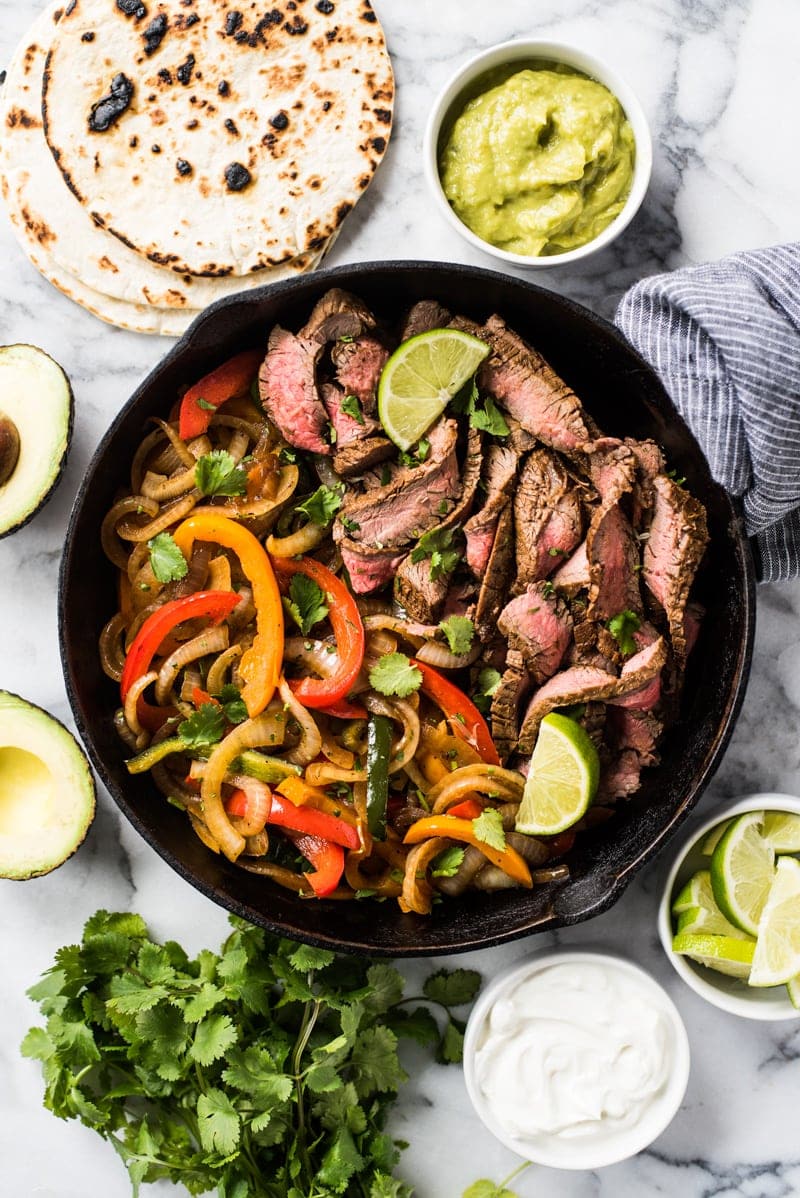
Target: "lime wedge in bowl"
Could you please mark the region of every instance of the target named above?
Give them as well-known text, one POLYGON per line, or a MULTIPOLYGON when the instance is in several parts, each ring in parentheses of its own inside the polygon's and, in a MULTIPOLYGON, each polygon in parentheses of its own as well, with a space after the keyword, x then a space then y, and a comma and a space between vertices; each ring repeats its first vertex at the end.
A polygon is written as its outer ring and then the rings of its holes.
POLYGON ((773 881, 775 853, 773 847, 763 836, 763 811, 745 813, 731 822, 713 852, 710 869, 714 899, 724 916, 743 931, 754 937, 758 934, 759 921, 773 881))
POLYGON ((731 820, 726 820, 710 830, 702 843, 701 850, 704 855, 711 856, 714 850, 730 824, 731 820))
POLYGON ((750 940, 743 940, 719 935, 678 933, 673 939, 672 948, 675 953, 687 956, 694 961, 716 971, 736 978, 745 979, 749 977, 755 951, 755 943, 750 940))
POLYGON ((789 998, 792 1004, 796 1009, 800 1010, 800 974, 798 974, 787 983, 787 990, 789 998))
POLYGON ((800 861, 785 856, 778 859, 773 881, 760 919, 750 984, 756 988, 784 984, 795 984, 800 970, 800 861))
POLYGON ((706 870, 701 870, 694 874, 684 886, 672 903, 671 912, 675 917, 692 908, 717 908, 713 895, 710 872, 706 870))
POLYGON ((552 712, 543 719, 531 761, 529 772, 516 820, 516 830, 524 834, 544 836, 557 835, 574 825, 584 814, 595 796, 599 779, 599 760, 595 746, 582 726, 571 718, 552 712))
POLYGON ((763 835, 769 841, 776 853, 800 853, 800 815, 783 811, 765 811, 763 835))
POLYGON ((411 338, 401 344, 388 360, 381 375, 378 391, 378 407, 379 417, 387 436, 404 452, 418 441, 444 410, 448 403, 475 373, 490 351, 490 346, 477 338, 455 329, 434 329, 411 338))
POLYGON ((672 909, 673 917, 677 917, 677 933, 700 934, 706 933, 731 937, 737 939, 749 939, 748 935, 732 924, 720 911, 714 898, 709 870, 700 870, 686 884, 673 902, 672 909))

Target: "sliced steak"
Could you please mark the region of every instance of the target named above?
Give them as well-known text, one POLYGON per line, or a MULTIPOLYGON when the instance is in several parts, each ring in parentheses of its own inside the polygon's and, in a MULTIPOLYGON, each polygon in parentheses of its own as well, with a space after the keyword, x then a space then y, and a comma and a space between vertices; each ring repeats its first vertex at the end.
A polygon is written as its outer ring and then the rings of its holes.
POLYGON ((333 346, 331 353, 337 380, 346 395, 354 395, 359 402, 364 413, 371 414, 375 412, 377 388, 381 373, 389 355, 388 349, 372 335, 364 334, 351 341, 337 341, 333 346))
POLYGON ((534 682, 541 684, 557 671, 572 637, 573 623, 567 604, 542 583, 536 583, 529 586, 525 592, 506 605, 499 617, 498 628, 507 639, 510 648, 519 652, 534 682))
POLYGON ((451 313, 436 300, 421 300, 410 309, 401 327, 400 340, 405 341, 416 335, 436 329, 446 328, 449 324, 451 319, 451 313))
POLYGON ((696 571, 708 543, 708 534, 705 509, 701 503, 665 475, 659 475, 654 482, 655 494, 654 512, 643 556, 643 576, 648 589, 666 613, 674 653, 679 671, 683 668, 687 653, 685 618, 689 594, 696 571))
POLYGON ((578 717, 578 721, 598 748, 601 746, 606 725, 608 708, 604 703, 597 701, 586 702, 583 714, 578 717))
POLYGON ((580 502, 575 491, 569 489, 569 478, 562 464, 548 450, 540 449, 530 454, 523 467, 514 499, 514 517, 517 573, 516 590, 524 589, 531 583, 549 576, 580 542, 582 530, 582 516, 580 502))
POLYGON ((636 530, 643 531, 645 519, 653 508, 655 497, 654 484, 656 477, 664 472, 664 460, 660 448, 652 440, 638 441, 628 438, 625 443, 634 455, 637 465, 637 481, 634 491, 633 514, 633 523, 636 530))
POLYGON ((315 375, 316 365, 323 348, 320 344, 298 336, 276 325, 270 334, 267 353, 259 371, 259 394, 266 413, 288 443, 295 447, 327 455, 331 453, 331 446, 324 437, 328 423, 328 418, 317 391, 315 375))
POLYGON ((586 541, 583 541, 575 552, 558 569, 552 577, 552 581, 555 587, 571 598, 578 594, 581 590, 589 587, 591 581, 587 553, 586 541))
POLYGON ((360 476, 391 457, 396 448, 389 439, 379 434, 371 434, 355 441, 336 451, 333 458, 333 465, 335 472, 344 478, 352 478, 360 476))
POLYGON ((642 763, 634 750, 623 750, 602 771, 595 803, 609 803, 621 798, 628 798, 639 789, 641 782, 640 776, 642 763))
POLYGON ((660 758, 657 749, 657 743, 663 730, 663 721, 650 713, 617 707, 609 711, 608 721, 611 744, 619 750, 631 749, 636 752, 642 767, 658 764, 660 758))
POLYGON ((404 552, 391 549, 380 549, 374 546, 359 544, 349 539, 342 539, 338 546, 344 564, 349 574, 354 594, 366 594, 381 588, 391 581, 404 558, 404 552))
POLYGON ((337 341, 342 337, 354 338, 375 327, 375 318, 363 302, 357 297, 348 292, 338 288, 333 288, 327 292, 317 301, 306 323, 299 333, 300 337, 317 341, 323 344, 330 341, 337 341))
POLYGON ((321 398, 335 432, 335 455, 352 443, 367 437, 376 432, 380 426, 371 416, 361 413, 361 420, 342 410, 342 402, 346 398, 341 388, 331 383, 325 383, 319 389, 321 398))
POLYGON ((667 658, 667 647, 662 637, 635 655, 626 662, 619 677, 597 667, 578 665, 555 675, 536 692, 526 712, 519 739, 519 752, 528 753, 533 751, 541 721, 550 711, 573 704, 597 700, 609 702, 616 698, 638 691, 661 672, 667 658))
POLYGON ((544 443, 562 451, 571 452, 582 446, 589 438, 580 402, 574 393, 538 352, 506 326, 502 318, 493 314, 482 328, 460 318, 456 327, 462 327, 488 343, 493 351, 479 371, 478 385, 490 392, 523 428, 544 443))
POLYGON ((701 629, 703 619, 705 615, 705 609, 698 602, 691 602, 687 605, 684 617, 684 632, 686 644, 686 656, 688 657, 695 645, 701 629))
POLYGON ((483 578, 491 552, 500 513, 507 503, 515 480, 519 458, 513 450, 493 444, 486 453, 484 480, 485 498, 482 507, 463 525, 467 544, 466 553, 467 562, 474 575, 479 578, 483 578))
POLYGON ((540 444, 534 435, 522 427, 519 421, 513 417, 510 413, 506 413, 504 417, 509 429, 509 434, 506 442, 507 446, 521 457, 535 448, 540 444))
POLYGON ((492 698, 491 713, 491 723, 492 737, 501 760, 505 761, 515 749, 517 743, 519 715, 521 703, 530 688, 530 680, 521 654, 512 648, 508 653, 506 667, 497 690, 492 698))
POLYGON ((441 519, 439 512, 440 505, 454 503, 460 496, 461 490, 456 453, 457 427, 455 420, 441 419, 429 433, 430 449, 428 458, 419 465, 400 469, 386 486, 374 488, 362 495, 346 497, 334 528, 334 537, 338 540, 349 533, 352 539, 365 544, 383 547, 406 545, 430 529, 441 519))
POLYGON ((511 504, 507 504, 501 513, 496 530, 493 544, 479 593, 475 616, 475 625, 479 638, 486 643, 495 638, 497 618, 507 598, 514 567, 514 546, 512 533, 513 521, 511 504))
MULTIPOLYGON (((448 595, 451 579, 449 575, 440 575, 435 580, 431 579, 430 558, 413 563, 410 555, 399 567, 395 580, 395 598, 413 618, 425 623, 437 622, 441 617, 448 595)), ((462 523, 470 511, 480 478, 482 457, 482 438, 479 431, 470 428, 468 436, 467 452, 462 473, 461 495, 452 509, 431 531, 446 531, 462 523)))
POLYGON ((637 460, 631 448, 615 438, 601 438, 586 446, 586 450, 589 455, 589 469, 592 482, 600 497, 602 510, 607 510, 616 503, 626 494, 633 490, 637 480, 637 460))
POLYGON ((601 506, 593 516, 586 542, 591 581, 589 593, 589 615, 594 619, 607 620, 625 610, 632 610, 639 615, 643 610, 638 575, 640 563, 639 545, 632 527, 617 503, 605 511, 601 506))

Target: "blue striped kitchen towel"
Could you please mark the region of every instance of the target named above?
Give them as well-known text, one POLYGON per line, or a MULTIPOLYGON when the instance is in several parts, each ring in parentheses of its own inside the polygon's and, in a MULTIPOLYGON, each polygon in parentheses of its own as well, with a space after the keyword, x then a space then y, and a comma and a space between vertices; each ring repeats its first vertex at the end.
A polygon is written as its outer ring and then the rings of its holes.
POLYGON ((615 321, 634 347, 651 363, 706 454, 714 477, 732 493, 742 498, 747 531, 752 538, 759 575, 766 582, 800 577, 800 242, 737 254, 717 262, 644 279, 627 292, 618 309, 615 321))

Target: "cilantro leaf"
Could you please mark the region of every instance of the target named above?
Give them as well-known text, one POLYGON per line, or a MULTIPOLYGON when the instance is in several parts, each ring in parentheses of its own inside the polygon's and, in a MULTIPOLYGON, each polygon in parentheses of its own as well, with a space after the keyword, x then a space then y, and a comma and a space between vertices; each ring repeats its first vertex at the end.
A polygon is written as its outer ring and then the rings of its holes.
POLYGON ((215 743, 222 739, 224 728, 224 718, 223 711, 214 703, 204 703, 194 714, 178 726, 178 734, 187 748, 199 749, 215 743))
POLYGON ((395 1091, 406 1077, 397 1057, 397 1038, 387 1026, 377 1025, 367 1029, 359 1035, 351 1055, 354 1085, 360 1098, 364 1099, 378 1092, 395 1091))
POLYGON ((468 1187, 463 1193, 462 1198, 518 1198, 517 1193, 507 1188, 501 1182, 499 1185, 488 1179, 480 1179, 468 1187))
POLYGON ((198 459, 195 470, 195 479, 197 487, 205 496, 235 496, 244 495, 246 491, 247 475, 245 470, 237 466, 232 456, 225 450, 214 450, 198 459))
POLYGON ((463 1059, 464 1037, 465 1025, 459 1021, 450 1018, 447 1023, 436 1058, 443 1064, 460 1064, 463 1059))
POLYGON ((636 643, 632 634, 640 629, 641 625, 640 619, 636 613, 629 609, 625 609, 607 621, 606 626, 616 641, 623 656, 629 656, 636 652, 636 643))
POLYGON ((454 877, 463 861, 465 853, 464 847, 452 845, 441 853, 433 860, 430 873, 432 877, 454 877))
POLYGON ((189 1051, 192 1058, 202 1065, 210 1065, 216 1060, 224 1056, 226 1052, 237 1040, 237 1032, 228 1015, 214 1014, 205 1018, 197 1026, 193 1043, 189 1051))
POLYGON ((430 577, 433 582, 441 576, 452 573, 462 558, 461 551, 453 546, 458 531, 455 527, 448 529, 433 529, 423 534, 410 555, 412 563, 417 563, 427 558, 431 559, 430 577))
POLYGON ((300 629, 303 635, 308 635, 312 627, 326 618, 329 611, 323 591, 314 580, 298 572, 291 579, 288 598, 284 596, 284 606, 291 617, 300 629))
POLYGON ((470 417, 470 423, 473 428, 486 432, 490 435, 501 437, 508 436, 510 431, 509 426, 491 398, 486 396, 483 409, 474 409, 470 417))
POLYGON ((394 695, 403 698, 418 690, 422 682, 422 673, 404 653, 394 652, 382 656, 369 672, 370 685, 382 695, 394 695))
POLYGON ((481 670, 478 676, 476 692, 472 695, 475 706, 484 714, 491 709, 491 699, 498 690, 502 680, 500 672, 494 668, 488 667, 481 670))
POLYGON ((185 577, 188 572, 188 565, 181 551, 171 535, 166 532, 162 532, 148 542, 148 548, 150 552, 150 564, 155 578, 162 583, 179 580, 185 577))
POLYGON ((226 719, 232 724, 243 723, 248 717, 247 708, 241 696, 239 688, 232 684, 225 684, 217 695, 213 696, 220 702, 226 719))
POLYGON ((460 968, 453 970, 442 969, 429 977, 423 987, 425 997, 446 1007, 460 1006, 470 1002, 474 999, 481 985, 481 975, 476 971, 460 968))
POLYGON ((505 848, 506 842, 502 816, 497 809, 487 808, 479 816, 472 820, 473 831, 476 838, 494 849, 501 850, 505 848))
POLYGON ((438 1024, 430 1011, 423 1007, 418 1007, 410 1012, 404 1009, 397 1009, 391 1013, 390 1025, 395 1034, 399 1037, 411 1039, 423 1046, 438 1045, 440 1041, 440 1033, 438 1024))
POLYGON ((335 954, 329 950, 316 948, 308 945, 301 945, 289 956, 289 960, 295 969, 304 972, 326 968, 335 960, 335 954))
POLYGON ((341 1194, 345 1191, 351 1178, 361 1170, 365 1160, 356 1147, 352 1134, 346 1126, 338 1130, 324 1157, 317 1175, 317 1181, 324 1185, 329 1186, 334 1193, 341 1194))
POLYGON ((440 622, 439 628, 445 635, 451 652, 456 655, 462 655, 468 653, 471 647, 475 632, 475 628, 472 620, 466 617, 454 615, 440 622))
POLYGON ((333 489, 323 484, 301 504, 297 505, 296 511, 304 513, 312 523, 325 527, 329 524, 342 505, 344 494, 344 484, 337 484, 333 489))
POLYGON ((209 1152, 215 1152, 224 1157, 230 1155, 238 1145, 241 1133, 240 1120, 235 1108, 225 1093, 218 1089, 213 1088, 199 1095, 197 1103, 198 1127, 202 1146, 209 1152))
POLYGON ((365 420, 358 397, 352 394, 348 394, 343 397, 340 404, 341 411, 355 420, 362 426, 365 424, 365 420))

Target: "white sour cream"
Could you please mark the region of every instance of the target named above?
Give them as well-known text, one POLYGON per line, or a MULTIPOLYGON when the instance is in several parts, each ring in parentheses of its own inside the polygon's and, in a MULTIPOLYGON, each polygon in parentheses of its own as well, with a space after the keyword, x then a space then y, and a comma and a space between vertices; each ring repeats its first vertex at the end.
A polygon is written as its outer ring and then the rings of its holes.
POLYGON ((639 969, 615 958, 572 952, 562 960, 535 962, 509 979, 486 1011, 473 1043, 472 1083, 491 1129, 536 1160, 568 1168, 596 1167, 639 1151, 662 1131, 682 1099, 688 1075, 688 1051, 684 1030, 673 1005, 658 985, 639 969))

